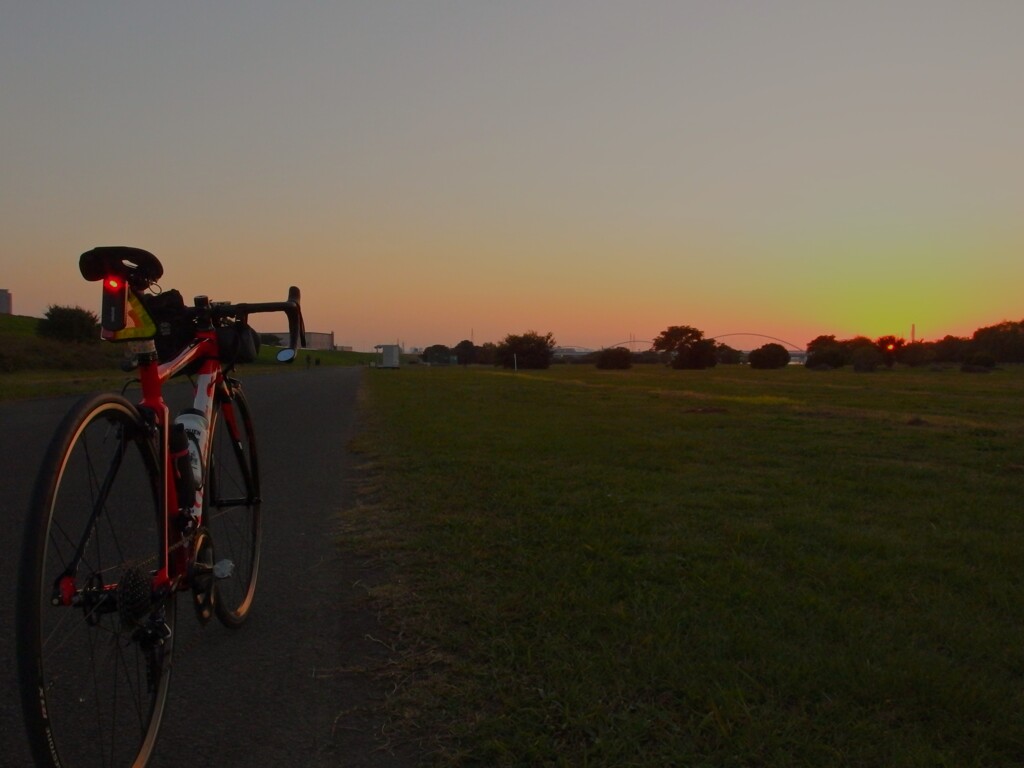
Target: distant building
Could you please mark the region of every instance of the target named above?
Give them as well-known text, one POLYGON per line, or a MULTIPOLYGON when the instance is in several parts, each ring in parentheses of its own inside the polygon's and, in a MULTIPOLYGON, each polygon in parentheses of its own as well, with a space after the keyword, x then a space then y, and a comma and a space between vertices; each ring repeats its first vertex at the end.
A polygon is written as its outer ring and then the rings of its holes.
POLYGON ((13 314, 13 299, 9 290, 5 289, 0 289, 0 314, 13 314))

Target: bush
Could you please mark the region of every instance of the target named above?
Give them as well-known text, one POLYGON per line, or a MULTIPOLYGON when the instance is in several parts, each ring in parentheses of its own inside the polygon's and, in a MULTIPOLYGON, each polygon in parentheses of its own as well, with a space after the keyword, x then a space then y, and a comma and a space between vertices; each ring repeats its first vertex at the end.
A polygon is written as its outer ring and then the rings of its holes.
POLYGON ((996 325, 979 329, 974 332, 971 343, 975 352, 983 352, 989 354, 995 363, 1024 362, 1024 321, 1019 322, 1005 321, 996 325))
POLYGON ((427 347, 423 352, 421 356, 423 362, 433 365, 447 365, 451 363, 453 355, 452 351, 447 345, 436 344, 427 347))
POLYGON ((719 364, 728 365, 737 365, 743 362, 744 353, 727 345, 720 343, 716 345, 716 357, 719 364))
POLYGON ((898 355, 898 361, 911 367, 919 367, 928 365, 936 361, 937 357, 936 351, 933 344, 926 344, 922 342, 918 342, 904 346, 898 355))
POLYGON ((718 363, 715 347, 715 341, 708 339, 702 339, 689 344, 682 344, 676 349, 675 356, 672 361, 672 367, 676 369, 695 370, 701 370, 715 367, 718 363))
POLYGON ((620 370, 629 369, 632 365, 632 356, 629 350, 623 347, 616 347, 603 349, 598 353, 595 364, 598 369, 611 370, 620 370))
POLYGON ((37 325, 37 333, 42 337, 64 342, 87 343, 94 343, 99 341, 99 318, 93 313, 80 307, 71 307, 51 305, 44 316, 37 325))
POLYGON ((751 367, 757 369, 777 369, 786 367, 791 361, 790 353, 781 345, 776 343, 768 343, 757 349, 750 352, 748 360, 751 367))
POLYGON ((854 370, 858 372, 874 372, 878 366, 886 362, 885 354, 875 347, 868 347, 864 346, 855 350, 851 356, 851 360, 854 370))
POLYGON ((479 347, 476 347, 471 340, 461 340, 452 350, 456 357, 459 365, 469 365, 477 362, 478 353, 479 347))
POLYGON ((981 372, 986 373, 995 368, 996 362, 995 357, 987 353, 974 353, 961 365, 961 370, 965 372, 981 372))
POLYGON ((546 369, 550 366, 556 340, 550 332, 543 337, 533 330, 521 335, 508 335, 498 346, 495 352, 495 360, 497 364, 507 368, 536 369, 546 369))
POLYGON ((846 352, 838 345, 832 345, 823 347, 810 352, 805 363, 806 367, 814 369, 829 368, 842 368, 847 362, 846 352))

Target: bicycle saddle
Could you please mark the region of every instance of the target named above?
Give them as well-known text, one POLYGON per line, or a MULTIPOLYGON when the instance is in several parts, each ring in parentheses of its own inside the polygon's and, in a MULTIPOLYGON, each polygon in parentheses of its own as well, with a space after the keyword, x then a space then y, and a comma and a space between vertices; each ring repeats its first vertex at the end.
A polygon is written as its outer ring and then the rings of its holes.
POLYGON ((81 254, 79 266, 82 276, 89 281, 99 281, 110 275, 119 275, 124 277, 131 283, 143 282, 147 285, 156 281, 163 275, 163 267, 155 255, 143 249, 124 246, 101 246, 81 254))

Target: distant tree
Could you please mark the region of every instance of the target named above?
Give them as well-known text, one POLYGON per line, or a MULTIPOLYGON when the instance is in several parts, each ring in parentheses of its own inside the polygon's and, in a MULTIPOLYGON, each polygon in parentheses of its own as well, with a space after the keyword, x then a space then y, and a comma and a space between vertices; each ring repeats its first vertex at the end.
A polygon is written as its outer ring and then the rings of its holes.
POLYGON ((37 334, 43 337, 65 342, 88 343, 99 341, 99 317, 92 312, 77 306, 73 307, 51 305, 37 326, 37 334))
POLYGON ((1024 321, 1019 322, 1005 321, 996 325, 980 328, 974 332, 971 342, 971 350, 973 354, 984 354, 990 356, 996 363, 1013 363, 1024 362, 1024 321))
POLYGON ((884 364, 890 367, 895 363, 906 343, 902 338, 891 336, 884 336, 874 340, 864 336, 856 336, 849 339, 839 340, 833 335, 825 335, 817 337, 808 344, 807 368, 837 368, 854 362, 858 370, 873 370, 877 365, 884 364))
POLYGON ((902 338, 890 335, 877 338, 874 344, 883 357, 883 361, 887 368, 892 368, 900 351, 906 345, 906 341, 902 338))
POLYGON ((477 362, 477 348, 471 340, 461 340, 453 349, 455 354, 460 365, 468 365, 477 362))
POLYGON ((486 342, 476 348, 476 362, 483 365, 496 365, 496 354, 497 346, 492 342, 486 342))
POLYGON ((852 340, 843 341, 837 340, 834 335, 823 335, 815 338, 807 346, 808 355, 805 364, 808 368, 839 368, 849 363, 851 354, 851 347, 872 346, 873 342, 865 337, 858 337, 852 340))
POLYGON ((743 353, 725 344, 717 343, 715 350, 716 358, 719 364, 730 365, 736 365, 743 362, 743 353))
POLYGON ((652 350, 663 353, 663 358, 669 363, 681 348, 687 348, 704 338, 703 331, 691 326, 682 326, 670 326, 660 333, 658 337, 652 342, 652 350))
POLYGON ((839 340, 831 336, 819 336, 808 345, 808 356, 805 364, 809 367, 816 368, 837 368, 850 364, 859 350, 876 347, 876 341, 864 336, 856 336, 849 339, 839 340))
POLYGON ((751 368, 762 369, 775 369, 787 367, 791 359, 790 353, 782 345, 775 343, 768 343, 750 352, 748 358, 751 368))
POLYGON ((440 344, 436 344, 426 347, 421 355, 423 362, 435 365, 446 365, 451 363, 452 351, 449 347, 440 344))
POLYGON ((702 339, 687 346, 680 347, 672 363, 672 367, 676 369, 695 370, 701 370, 715 367, 718 362, 715 350, 715 341, 708 339, 702 339))
POLYGON ((844 340, 839 343, 851 352, 859 348, 866 347, 877 346, 877 342, 863 335, 859 335, 850 339, 844 340))
POLYGON ((693 327, 685 326, 669 326, 652 342, 652 350, 662 353, 663 359, 675 369, 703 369, 717 365, 716 346, 714 340, 704 339, 703 331, 693 327))
POLYGON ((905 346, 900 351, 898 357, 898 361, 911 367, 918 367, 930 364, 936 361, 937 356, 934 343, 916 342, 905 346))
POLYGON ((597 354, 595 364, 598 369, 613 370, 620 370, 629 369, 632 365, 632 356, 630 350, 624 347, 615 347, 600 350, 597 354))
POLYGON ((539 369, 545 369, 550 366, 556 341, 550 332, 543 336, 534 331, 529 331, 520 335, 509 334, 497 347, 495 354, 495 363, 506 368, 539 369))
POLYGON ((808 343, 806 348, 809 355, 839 346, 840 344, 834 335, 820 335, 808 343))
POLYGON ((960 363, 964 361, 970 353, 971 341, 965 338, 948 335, 933 344, 936 362, 953 363, 960 363))

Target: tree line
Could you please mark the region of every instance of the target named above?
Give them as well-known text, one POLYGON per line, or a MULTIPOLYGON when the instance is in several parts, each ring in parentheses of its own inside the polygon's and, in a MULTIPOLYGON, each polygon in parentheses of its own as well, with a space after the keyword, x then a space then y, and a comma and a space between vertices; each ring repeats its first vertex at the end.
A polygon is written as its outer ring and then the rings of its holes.
POLYGON ((941 364, 957 364, 969 369, 987 369, 999 364, 1024 363, 1024 320, 1018 321, 1007 321, 977 329, 970 338, 948 335, 936 341, 916 341, 909 344, 903 337, 885 336, 874 340, 861 336, 840 340, 833 336, 818 336, 808 344, 807 366, 836 368, 851 364, 855 369, 872 369, 880 365, 891 367, 897 363, 913 367, 941 364))
MULTIPOLYGON (((970 338, 948 335, 939 340, 907 342, 903 337, 888 335, 873 339, 863 336, 840 340, 834 335, 820 335, 808 343, 806 366, 813 368, 838 368, 849 365, 858 370, 872 370, 880 366, 891 367, 897 363, 914 367, 935 364, 958 364, 966 368, 984 369, 1005 363, 1024 363, 1024 325, 1023 321, 1007 321, 977 329, 970 338)), ((634 353, 624 347, 607 348, 579 359, 606 369, 628 368, 635 363, 663 363, 677 369, 706 369, 717 365, 746 363, 755 368, 782 368, 791 362, 790 352, 780 344, 768 343, 746 354, 705 336, 700 329, 687 325, 672 325, 662 331, 646 352, 634 353)), ((552 333, 541 334, 531 330, 521 334, 509 334, 501 342, 478 345, 466 338, 452 347, 439 344, 428 346, 421 355, 424 362, 434 364, 478 364, 531 369, 547 368, 553 363, 556 343, 552 333)), ((98 316, 82 308, 51 305, 36 329, 40 336, 62 341, 93 342, 98 340, 98 316)))
POLYGON ((452 364, 467 365, 472 364, 497 365, 507 368, 543 369, 549 367, 554 356, 556 341, 550 332, 544 335, 531 330, 523 334, 510 334, 498 344, 488 342, 479 346, 468 340, 462 340, 453 347, 437 344, 426 347, 421 354, 421 359, 427 364, 452 364))
MULTIPOLYGON (((907 342, 902 336, 886 335, 873 339, 863 336, 840 340, 834 335, 820 335, 808 343, 805 366, 818 369, 850 367, 863 371, 900 364, 914 367, 935 364, 958 364, 967 369, 986 369, 1002 363, 1024 363, 1024 322, 1006 321, 974 331, 971 337, 946 336, 939 340, 907 342)), ((579 362, 593 364, 602 369, 625 369, 639 363, 661 363, 677 369, 699 370, 717 366, 746 363, 753 368, 774 369, 790 365, 791 353, 781 344, 769 343, 746 353, 706 337, 700 329, 687 325, 672 325, 662 331, 645 352, 634 352, 624 347, 606 348, 575 359, 579 362)), ((555 340, 551 333, 544 335, 529 330, 526 334, 511 334, 498 344, 490 343, 478 346, 466 339, 451 348, 443 345, 434 345, 424 350, 423 361, 436 364, 480 364, 524 368, 548 368, 554 359, 555 340)))

